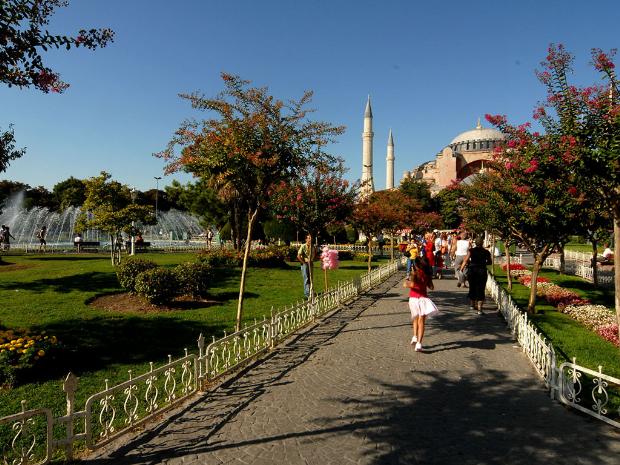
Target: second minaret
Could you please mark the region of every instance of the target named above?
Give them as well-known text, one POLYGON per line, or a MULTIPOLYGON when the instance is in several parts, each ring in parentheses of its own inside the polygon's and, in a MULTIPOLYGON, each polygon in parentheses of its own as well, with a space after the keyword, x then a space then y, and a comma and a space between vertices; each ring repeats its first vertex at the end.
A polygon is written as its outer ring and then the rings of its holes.
POLYGON ((387 146, 386 169, 386 189, 394 189, 394 159, 395 161, 394 153, 394 145, 392 131, 390 128, 387 146))

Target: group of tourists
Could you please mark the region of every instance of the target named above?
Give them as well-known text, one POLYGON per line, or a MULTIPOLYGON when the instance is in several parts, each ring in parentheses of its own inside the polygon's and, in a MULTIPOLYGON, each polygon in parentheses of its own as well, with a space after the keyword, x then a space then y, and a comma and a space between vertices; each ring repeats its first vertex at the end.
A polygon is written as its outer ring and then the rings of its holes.
POLYGON ((468 233, 456 231, 449 233, 436 231, 400 244, 400 249, 407 258, 407 271, 404 286, 409 289, 409 309, 411 313, 412 328, 413 334, 411 342, 417 352, 423 350, 422 341, 424 336, 425 322, 427 317, 437 312, 437 307, 428 297, 427 289, 433 289, 433 278, 442 279, 442 269, 451 263, 454 268, 457 279, 457 287, 468 287, 468 296, 472 309, 479 315, 483 315, 483 307, 487 277, 487 266, 492 264, 491 254, 484 246, 484 240, 483 236, 476 237, 473 243, 468 233))
MULTIPOLYGON (((11 234, 9 226, 2 224, 0 230, 0 250, 5 251, 10 250, 11 244, 11 240, 16 238, 11 234)), ((46 252, 46 245, 47 227, 43 226, 37 231, 36 236, 39 241, 39 252, 46 252)))

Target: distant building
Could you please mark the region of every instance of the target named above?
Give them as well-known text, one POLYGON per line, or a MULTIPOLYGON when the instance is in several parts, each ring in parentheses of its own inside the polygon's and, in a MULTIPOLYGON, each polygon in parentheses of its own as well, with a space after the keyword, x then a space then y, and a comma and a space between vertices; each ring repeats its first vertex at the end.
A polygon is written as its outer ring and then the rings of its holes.
MULTIPOLYGON (((402 179, 411 178, 422 180, 429 184, 433 196, 456 180, 464 180, 470 176, 485 170, 485 163, 491 159, 494 148, 506 138, 500 131, 490 128, 483 128, 478 120, 477 126, 456 136, 434 159, 405 172, 402 179)), ((373 116, 369 95, 366 105, 364 115, 364 129, 362 135, 362 196, 366 196, 375 191, 375 185, 373 173, 373 116)), ((386 163, 386 189, 392 189, 399 186, 394 186, 394 143, 391 128, 388 137, 386 163)))
POLYGON ((474 129, 463 132, 454 138, 451 143, 435 156, 435 160, 426 162, 410 171, 405 171, 403 178, 412 178, 426 181, 429 185, 433 195, 449 185, 455 180, 463 180, 485 169, 485 162, 491 160, 494 148, 504 140, 505 136, 500 131, 490 128, 483 128, 479 120, 477 125, 474 129))

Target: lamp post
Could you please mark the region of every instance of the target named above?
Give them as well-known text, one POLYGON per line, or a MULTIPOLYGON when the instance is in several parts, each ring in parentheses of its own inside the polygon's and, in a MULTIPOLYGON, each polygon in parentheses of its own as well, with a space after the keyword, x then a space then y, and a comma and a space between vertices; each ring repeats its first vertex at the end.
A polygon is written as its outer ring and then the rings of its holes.
MULTIPOLYGON (((131 248, 130 255, 135 255, 135 222, 136 221, 132 220, 131 225, 131 248)), ((137 190, 134 188, 131 189, 131 194, 132 204, 134 204, 137 197, 137 190)))
POLYGON ((155 176, 154 178, 156 181, 156 189, 155 208, 155 217, 157 223, 158 215, 158 186, 159 180, 163 179, 160 177, 155 176))

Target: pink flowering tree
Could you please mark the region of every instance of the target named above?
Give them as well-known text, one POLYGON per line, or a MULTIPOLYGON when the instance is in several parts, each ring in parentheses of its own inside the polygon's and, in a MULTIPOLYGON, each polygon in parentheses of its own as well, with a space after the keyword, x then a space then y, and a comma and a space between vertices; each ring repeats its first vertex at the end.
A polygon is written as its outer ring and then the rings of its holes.
MULTIPOLYGON (((80 30, 75 36, 55 35, 46 30, 50 17, 56 8, 66 6, 68 2, 63 0, 1 0, 0 5, 0 82, 12 87, 33 87, 45 92, 63 92, 69 85, 61 80, 59 75, 43 63, 42 53, 50 48, 60 48, 85 47, 91 49, 106 46, 113 38, 113 32, 109 29, 80 30)), ((20 157, 25 153, 25 149, 15 149, 14 133, 10 125, 7 131, 0 130, 0 172, 5 170, 10 161, 20 157)))
POLYGON ((534 312, 536 301, 536 279, 545 259, 556 249, 567 240, 580 213, 575 177, 579 147, 571 137, 549 134, 543 135, 529 130, 529 123, 516 127, 507 123, 506 117, 486 115, 487 120, 496 126, 507 136, 506 142, 495 151, 492 169, 486 178, 486 185, 471 202, 470 209, 480 204, 502 213, 488 219, 492 230, 506 227, 511 238, 529 250, 533 255, 532 286, 528 303, 528 312, 534 312))
MULTIPOLYGON (((600 49, 592 49, 591 64, 599 74, 600 80, 589 87, 578 87, 570 84, 569 78, 574 57, 560 45, 551 45, 538 77, 547 88, 547 100, 537 108, 535 115, 548 133, 570 138, 579 149, 575 163, 576 182, 574 189, 576 195, 580 195, 606 208, 609 215, 613 218, 615 252, 620 240, 620 117, 619 82, 615 72, 614 56, 616 51, 605 52, 600 49)), ((620 323, 620 268, 615 266, 615 303, 617 319, 620 323)))
MULTIPOLYGON (((326 163, 314 164, 301 171, 298 176, 288 181, 282 181, 273 188, 270 202, 271 208, 277 218, 285 220, 312 237, 312 244, 327 227, 345 224, 345 220, 351 215, 358 189, 358 185, 352 185, 342 178, 345 170, 341 160, 334 160, 334 163, 326 163)), ((312 267, 309 267, 311 287, 313 282, 312 273, 312 267)), ((315 251, 311 245, 310 257, 315 257, 315 251)))
POLYGON ((209 112, 210 116, 203 121, 189 120, 182 124, 165 150, 155 155, 167 160, 166 172, 187 171, 205 180, 225 197, 232 192, 247 216, 247 231, 241 277, 237 314, 236 329, 240 330, 243 313, 243 300, 246 280, 247 262, 252 240, 252 233, 260 212, 267 208, 274 189, 283 182, 289 182, 314 164, 329 163, 332 157, 315 149, 335 141, 335 137, 343 132, 345 128, 308 119, 309 110, 305 108, 311 100, 312 92, 307 92, 297 101, 284 102, 271 96, 266 88, 249 87, 250 82, 233 75, 222 73, 225 90, 213 98, 206 98, 198 94, 182 95, 196 109, 209 112))

